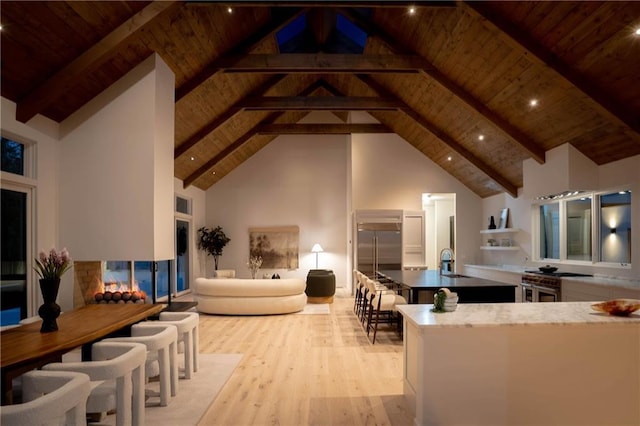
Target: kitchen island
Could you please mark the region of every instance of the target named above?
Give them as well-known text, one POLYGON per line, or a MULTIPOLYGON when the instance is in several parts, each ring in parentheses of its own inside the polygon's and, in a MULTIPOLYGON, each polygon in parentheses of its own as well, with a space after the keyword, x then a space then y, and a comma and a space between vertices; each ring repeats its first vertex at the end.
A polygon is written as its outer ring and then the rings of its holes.
MULTIPOLYGON (((490 303, 515 302, 515 294, 517 285, 457 274, 446 274, 440 275, 439 271, 433 270, 382 270, 377 273, 392 281, 402 288, 409 291, 409 303, 415 304, 421 302, 420 293, 427 292, 431 294, 441 288, 445 287, 457 293, 459 297, 459 303, 490 303)), ((433 302, 433 296, 421 299, 427 303, 433 302)))
POLYGON ((415 415, 415 425, 485 424, 490 425, 523 424, 535 425, 546 424, 578 425, 595 424, 640 425, 640 316, 637 312, 628 317, 615 317, 593 311, 589 302, 530 304, 460 304, 455 312, 435 313, 431 311, 433 305, 401 305, 397 308, 404 318, 404 394, 415 415))

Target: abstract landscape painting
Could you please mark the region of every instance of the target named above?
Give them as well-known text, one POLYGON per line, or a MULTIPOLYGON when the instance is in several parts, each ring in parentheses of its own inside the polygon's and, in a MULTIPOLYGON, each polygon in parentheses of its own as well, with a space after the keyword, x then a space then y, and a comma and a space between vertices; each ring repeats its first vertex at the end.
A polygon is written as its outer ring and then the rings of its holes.
POLYGON ((288 226, 286 227, 249 228, 249 240, 250 256, 259 256, 263 258, 262 269, 297 269, 299 264, 298 262, 299 254, 299 226, 288 226))

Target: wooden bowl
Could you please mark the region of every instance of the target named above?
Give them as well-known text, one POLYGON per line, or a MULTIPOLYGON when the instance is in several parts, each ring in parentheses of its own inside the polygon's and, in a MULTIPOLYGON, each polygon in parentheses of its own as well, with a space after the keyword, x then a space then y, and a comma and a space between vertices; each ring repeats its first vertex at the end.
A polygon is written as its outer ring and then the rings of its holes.
POLYGON ((640 300, 634 299, 615 299, 607 301, 598 303, 592 305, 592 309, 601 312, 607 313, 611 315, 618 316, 628 316, 640 308, 640 300))

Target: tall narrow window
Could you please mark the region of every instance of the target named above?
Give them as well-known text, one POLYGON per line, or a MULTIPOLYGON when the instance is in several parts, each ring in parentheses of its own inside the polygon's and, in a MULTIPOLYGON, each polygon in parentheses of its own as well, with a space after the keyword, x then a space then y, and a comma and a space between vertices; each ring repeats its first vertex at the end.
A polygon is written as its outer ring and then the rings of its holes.
POLYGON ((190 222, 182 220, 176 220, 176 259, 175 263, 176 267, 176 292, 179 293, 189 289, 189 273, 190 257, 189 228, 190 222))
POLYGON ((171 279, 171 265, 169 260, 155 262, 157 263, 156 279, 156 283, 157 299, 170 296, 169 295, 171 279))
POLYGON ((134 280, 140 290, 145 292, 147 296, 148 300, 155 300, 154 289, 155 269, 154 262, 150 261, 134 261, 134 280))
POLYGON ((540 205, 540 259, 560 259, 560 216, 559 203, 540 205))
POLYGON ((620 263, 625 264, 631 262, 631 191, 620 191, 620 192, 605 194, 600 197, 600 257, 602 262, 620 263))
POLYGON ((1 230, 0 295, 1 308, 0 315, 0 325, 16 324, 22 319, 27 317, 27 223, 29 215, 28 198, 28 193, 10 190, 3 188, 1 192, 1 230))
POLYGON ((592 231, 591 233, 592 225, 591 196, 578 199, 566 201, 566 231, 567 233, 566 258, 570 260, 575 260, 588 261, 592 259, 592 231))

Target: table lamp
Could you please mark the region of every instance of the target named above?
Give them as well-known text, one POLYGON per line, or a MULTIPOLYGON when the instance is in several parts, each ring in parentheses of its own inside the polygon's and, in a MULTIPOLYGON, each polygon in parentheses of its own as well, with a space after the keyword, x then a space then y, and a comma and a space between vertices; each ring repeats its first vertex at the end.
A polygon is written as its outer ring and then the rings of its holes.
POLYGON ((319 252, 323 252, 323 248, 317 243, 316 244, 315 243, 310 251, 316 254, 316 269, 318 269, 318 254, 319 252))

